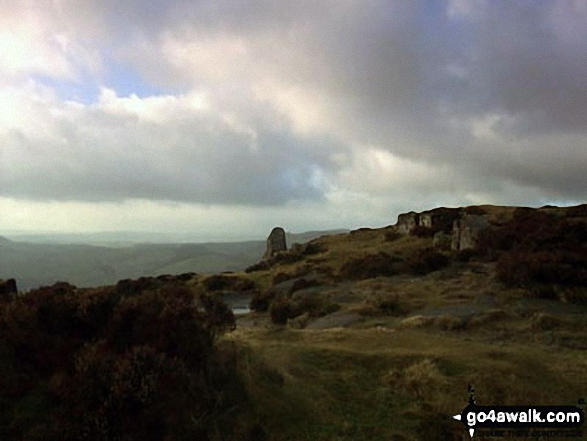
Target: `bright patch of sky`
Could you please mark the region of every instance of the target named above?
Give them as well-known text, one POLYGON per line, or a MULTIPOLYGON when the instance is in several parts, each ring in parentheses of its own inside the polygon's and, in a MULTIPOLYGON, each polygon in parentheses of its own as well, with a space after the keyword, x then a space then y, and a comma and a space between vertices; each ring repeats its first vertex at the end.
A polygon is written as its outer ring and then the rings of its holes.
POLYGON ((73 80, 57 78, 47 75, 32 75, 31 78, 36 84, 50 88, 57 96, 60 101, 73 101, 87 105, 91 104, 96 102, 99 96, 100 90, 99 84, 90 78, 73 80))
POLYGON ((117 96, 124 97, 134 95, 140 98, 146 98, 151 96, 164 95, 178 95, 181 91, 176 87, 165 88, 161 86, 153 84, 145 80, 144 76, 137 70, 131 66, 121 62, 111 61, 107 63, 105 77, 102 81, 103 86, 115 91, 117 96))

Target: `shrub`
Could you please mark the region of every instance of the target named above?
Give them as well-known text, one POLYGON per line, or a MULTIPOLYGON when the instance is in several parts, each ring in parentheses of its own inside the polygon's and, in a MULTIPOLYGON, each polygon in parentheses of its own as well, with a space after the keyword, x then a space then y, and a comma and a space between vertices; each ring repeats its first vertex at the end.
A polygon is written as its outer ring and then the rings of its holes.
POLYGON ((176 276, 176 279, 179 281, 188 281, 198 276, 198 274, 194 272, 187 272, 189 273, 184 273, 176 276))
POLYGON ((355 230, 351 230, 349 233, 351 236, 358 235, 369 232, 373 231, 373 228, 363 227, 355 230))
POLYGON ((268 261, 269 266, 273 266, 277 264, 285 264, 294 263, 303 259, 303 255, 298 252, 289 250, 291 251, 284 251, 278 252, 271 257, 268 261))
POLYGON ((410 232, 410 235, 423 238, 429 238, 433 237, 435 233, 434 229, 423 226, 417 225, 419 226, 415 226, 410 232))
POLYGON ((434 317, 417 315, 402 320, 399 325, 400 328, 405 328, 409 329, 416 328, 421 328, 431 326, 434 322, 434 317))
POLYGON ((404 268, 409 272, 418 275, 423 275, 440 269, 447 266, 449 263, 449 258, 445 255, 436 251, 432 248, 418 249, 407 257, 404 263, 404 268))
POLYGON ((565 324, 564 320, 550 314, 542 313, 537 313, 532 318, 532 329, 536 331, 540 331, 551 330, 558 328, 565 324))
POLYGON ((467 214, 472 215, 483 215, 487 214, 487 211, 484 209, 480 207, 476 206, 468 206, 470 207, 465 207, 463 211, 467 214))
POLYGON ((491 324, 507 318, 508 314, 504 310, 497 308, 486 311, 481 314, 473 316, 467 321, 466 326, 467 328, 472 329, 482 326, 491 324))
POLYGON ((402 237, 402 235, 394 229, 395 230, 386 231, 384 235, 384 242, 392 242, 397 240, 402 237))
POLYGON ((464 323, 461 318, 449 315, 442 315, 434 319, 434 326, 439 329, 447 331, 451 331, 460 330, 464 328, 464 323))
POLYGON ((272 285, 276 285, 295 278, 299 277, 298 273, 293 273, 279 272, 272 277, 272 285))
POLYGON ((307 256, 321 253, 327 251, 327 248, 321 243, 315 239, 311 241, 303 244, 295 244, 290 251, 290 253, 296 254, 300 256, 307 256))
POLYGON ((268 262, 264 260, 261 261, 246 268, 244 272, 249 273, 260 271, 269 270, 270 266, 268 262))
POLYGON ((499 260, 496 267, 498 278, 507 285, 527 288, 541 284, 553 284, 569 286, 585 286, 587 282, 587 258, 584 254, 570 251, 564 254, 550 250, 548 251, 514 251, 504 254, 499 260))
POLYGON ((366 256, 353 259, 343 264, 340 271, 341 277, 349 279, 363 279, 372 278, 380 276, 391 276, 399 273, 397 265, 394 264, 401 260, 397 257, 393 257, 386 253, 381 252, 376 254, 370 254, 366 256))
POLYGON ((566 210, 566 216, 569 217, 587 217, 587 204, 584 204, 572 207, 568 207, 566 210))
POLYGON ((204 280, 203 283, 206 288, 211 291, 218 291, 226 289, 233 285, 233 278, 228 276, 218 275, 212 275, 204 280))
POLYGON ((311 273, 320 273, 326 275, 332 275, 332 268, 328 266, 315 265, 309 264, 304 264, 294 269, 294 271, 290 272, 280 272, 274 275, 272 279, 272 285, 276 285, 284 282, 289 280, 296 279, 302 277, 307 276, 311 273))
POLYGON ((463 250, 459 250, 456 254, 455 259, 460 262, 468 262, 475 256, 479 254, 480 253, 476 250, 470 249, 467 249, 463 250))
POLYGON ((303 278, 303 277, 294 281, 294 282, 291 288, 291 293, 293 293, 300 290, 312 287, 318 286, 321 284, 320 283, 317 279, 313 278, 303 278))
POLYGON ((207 290, 212 291, 231 290, 239 292, 243 292, 250 291, 256 288, 255 283, 249 279, 225 275, 213 275, 203 280, 203 283, 207 290))
POLYGON ((447 384, 446 378, 438 369, 434 362, 429 359, 424 359, 409 366, 403 369, 394 369, 390 370, 383 380, 388 386, 397 389, 421 399, 427 395, 435 395, 437 391, 447 384))
POLYGON ((116 288, 118 292, 123 295, 132 295, 139 294, 144 291, 149 290, 155 289, 163 284, 164 282, 155 278, 149 277, 142 277, 136 280, 127 279, 121 280, 117 283, 116 288))
POLYGON ((309 321, 310 315, 308 312, 306 312, 292 319, 287 321, 288 328, 289 327, 293 329, 302 329, 306 327, 309 321))
POLYGON ((125 281, 113 287, 79 290, 70 285, 62 283, 32 291, 0 306, 2 373, 0 377, 0 401, 6 414, 12 416, 11 421, 0 418, 0 433, 4 439, 116 439, 121 440, 206 439, 220 431, 219 427, 230 427, 224 419, 236 401, 244 399, 242 393, 224 394, 224 387, 235 387, 238 377, 234 375, 235 363, 231 358, 219 357, 220 351, 215 345, 215 335, 234 327, 234 316, 227 306, 212 297, 195 298, 185 287, 172 281, 143 278, 136 281, 125 281), (202 419, 194 419, 193 415, 207 415, 202 419), (139 292, 140 287, 153 288, 139 292))
POLYGON ((301 291, 293 295, 291 301, 289 314, 290 318, 296 317, 307 312, 311 317, 320 317, 337 311, 340 307, 338 304, 332 302, 325 296, 315 292, 301 291))
POLYGON ((370 296, 367 300, 367 308, 363 309, 361 313, 365 315, 381 314, 386 315, 400 315, 406 312, 406 309, 398 294, 395 293, 391 294, 375 294, 370 296))
POLYGON ((291 312, 292 308, 289 299, 285 297, 278 297, 271 302, 269 309, 270 317, 272 322, 279 325, 285 325, 290 317, 291 312))
POLYGON ((273 296, 270 291, 254 291, 249 304, 249 308, 254 311, 261 312, 266 312, 269 308, 273 296))

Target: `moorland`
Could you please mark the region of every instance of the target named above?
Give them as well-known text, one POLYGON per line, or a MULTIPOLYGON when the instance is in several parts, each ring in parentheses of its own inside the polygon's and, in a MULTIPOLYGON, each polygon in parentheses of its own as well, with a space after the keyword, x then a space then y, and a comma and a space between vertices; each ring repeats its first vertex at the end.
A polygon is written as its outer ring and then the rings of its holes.
POLYGON ((401 216, 395 225, 321 236, 230 274, 183 273, 123 280, 111 286, 77 288, 65 282, 19 294, 4 294, 0 302, 0 400, 2 404, 0 435, 1 439, 212 440, 468 440, 464 425, 451 418, 467 405, 469 384, 474 386, 478 403, 490 405, 574 405, 587 394, 587 206, 539 208, 483 206, 433 210, 401 216), (235 316, 223 299, 245 298, 250 305, 250 313, 235 316))

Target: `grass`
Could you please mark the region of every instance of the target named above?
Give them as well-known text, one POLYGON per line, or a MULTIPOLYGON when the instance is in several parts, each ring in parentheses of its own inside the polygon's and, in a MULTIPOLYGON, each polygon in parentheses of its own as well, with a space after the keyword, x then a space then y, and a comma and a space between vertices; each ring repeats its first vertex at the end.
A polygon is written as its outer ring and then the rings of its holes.
MULTIPOLYGON (((432 239, 406 236, 385 240, 390 228, 360 230, 349 234, 323 237, 319 240, 325 251, 288 264, 279 264, 269 270, 248 274, 263 289, 269 289, 274 274, 283 273, 292 275, 328 267, 334 275, 319 295, 340 305, 342 312, 362 314, 363 319, 347 328, 316 330, 304 328, 311 315, 282 327, 261 327, 237 330, 226 337, 249 354, 244 376, 259 423, 265 428, 269 440, 418 440, 459 439, 465 427, 450 417, 461 411, 468 401, 467 384, 474 383, 479 404, 523 405, 528 404, 575 404, 578 398, 587 396, 587 362, 583 354, 587 346, 587 315, 553 312, 548 303, 529 303, 527 290, 505 287, 495 278, 495 263, 473 259, 468 262, 453 262, 446 268, 423 275, 405 273, 354 280, 336 277, 346 262, 382 252, 401 263, 418 250, 432 246, 432 239), (484 306, 482 312, 475 312, 472 317, 447 313, 428 314, 432 309, 465 305, 484 306)), ((514 208, 485 206, 491 220, 500 221, 511 218, 514 208)))
POLYGON ((314 331, 250 329, 237 331, 225 337, 246 348, 263 362, 272 375, 251 377, 253 401, 257 404, 272 440, 321 440, 422 439, 421 425, 431 418, 443 427, 439 429, 460 434, 461 426, 450 421, 450 416, 462 410, 467 400, 466 388, 469 381, 476 386, 478 402, 489 404, 572 404, 587 391, 587 379, 584 374, 587 364, 581 352, 561 349, 550 351, 542 345, 510 343, 500 346, 473 339, 466 340, 459 334, 430 332, 426 330, 410 329, 382 333, 375 329, 342 329, 314 331), (273 378, 277 376, 284 379, 277 387, 273 378), (304 417, 303 426, 293 414, 304 417))

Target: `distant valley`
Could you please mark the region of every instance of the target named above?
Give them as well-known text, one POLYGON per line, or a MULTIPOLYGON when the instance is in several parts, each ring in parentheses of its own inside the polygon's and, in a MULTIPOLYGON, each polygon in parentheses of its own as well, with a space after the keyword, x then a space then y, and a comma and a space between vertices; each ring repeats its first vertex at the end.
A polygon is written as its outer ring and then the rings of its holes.
MULTIPOLYGON (((113 284, 122 279, 191 272, 204 273, 214 273, 226 271, 241 271, 260 260, 265 250, 265 241, 259 240, 235 242, 185 243, 127 243, 121 238, 104 237, 97 235, 87 235, 87 244, 81 243, 84 239, 84 235, 55 236, 32 235, 28 237, 0 237, 0 279, 15 278, 20 291, 27 291, 43 285, 48 285, 58 281, 66 281, 80 287, 104 285, 113 284)), ((302 243, 322 235, 340 233, 346 230, 318 231, 295 234, 287 234, 287 244, 302 243)))

